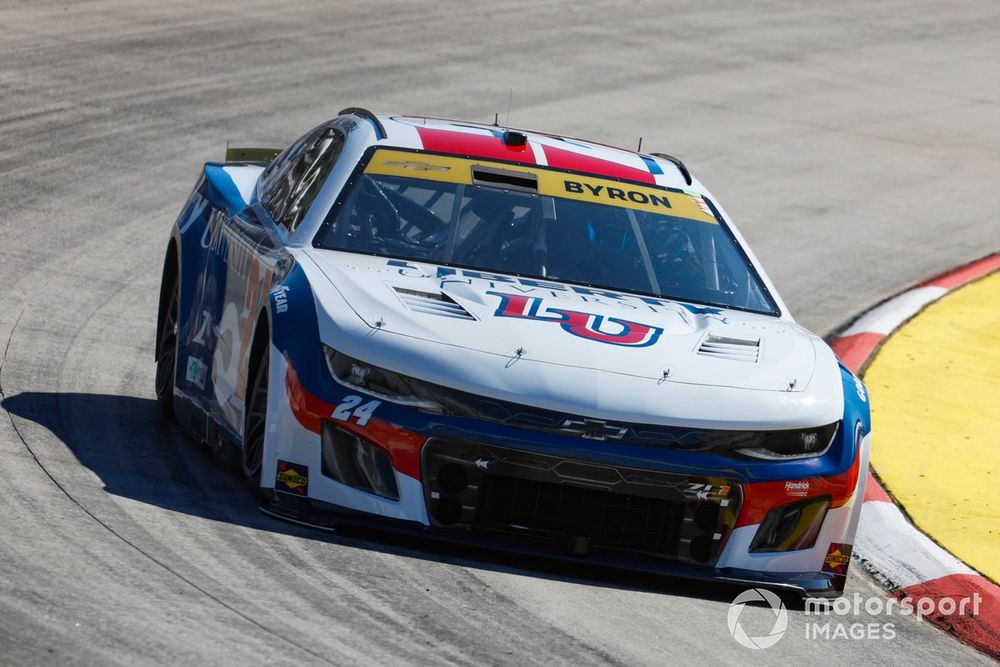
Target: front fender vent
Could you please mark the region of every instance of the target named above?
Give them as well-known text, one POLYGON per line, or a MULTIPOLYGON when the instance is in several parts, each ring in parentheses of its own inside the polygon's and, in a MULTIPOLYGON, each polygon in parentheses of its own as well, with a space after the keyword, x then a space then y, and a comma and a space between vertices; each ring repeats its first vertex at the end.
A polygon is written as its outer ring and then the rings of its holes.
POLYGON ((760 347, 760 339, 745 339, 721 336, 711 334, 702 341, 696 354, 717 358, 754 363, 758 362, 760 347))
POLYGON ((440 292, 429 292, 397 287, 393 286, 393 289, 405 305, 412 311, 457 319, 472 320, 477 319, 449 296, 440 292))

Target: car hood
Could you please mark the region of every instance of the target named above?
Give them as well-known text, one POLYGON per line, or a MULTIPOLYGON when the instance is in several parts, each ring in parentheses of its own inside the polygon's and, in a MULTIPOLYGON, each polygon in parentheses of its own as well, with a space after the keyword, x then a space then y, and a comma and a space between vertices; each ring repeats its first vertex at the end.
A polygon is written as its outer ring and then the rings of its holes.
MULTIPOLYGON (((792 322, 775 317, 550 282, 335 251, 312 251, 309 255, 350 307, 369 328, 449 347, 454 356, 468 350, 509 358, 512 362, 525 359, 556 366, 591 370, 674 383, 796 394, 807 390, 816 371, 818 350, 827 348, 822 341, 792 322)), ((833 358, 827 351, 827 365, 833 358)))

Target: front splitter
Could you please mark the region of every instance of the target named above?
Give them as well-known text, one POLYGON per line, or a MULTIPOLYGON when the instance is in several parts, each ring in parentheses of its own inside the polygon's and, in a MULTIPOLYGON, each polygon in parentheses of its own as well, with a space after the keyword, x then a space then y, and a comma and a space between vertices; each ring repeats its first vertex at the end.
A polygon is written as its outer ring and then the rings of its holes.
POLYGON ((630 552, 594 551, 585 556, 573 555, 548 543, 525 540, 503 534, 485 534, 468 530, 440 528, 415 522, 372 515, 312 499, 295 497, 281 493, 259 505, 262 512, 278 519, 326 531, 333 531, 340 527, 360 527, 427 541, 467 547, 488 555, 496 552, 582 566, 591 566, 602 569, 653 574, 666 577, 717 584, 748 587, 760 587, 793 594, 803 598, 837 598, 843 591, 837 588, 833 576, 826 573, 778 573, 726 568, 701 567, 630 552))

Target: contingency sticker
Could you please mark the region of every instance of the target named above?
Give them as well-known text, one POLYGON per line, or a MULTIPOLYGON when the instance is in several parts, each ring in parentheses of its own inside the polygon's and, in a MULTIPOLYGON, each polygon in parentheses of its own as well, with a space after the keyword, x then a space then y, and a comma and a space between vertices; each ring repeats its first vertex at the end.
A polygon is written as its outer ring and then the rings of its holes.
POLYGON ((840 575, 845 575, 849 564, 852 550, 852 545, 848 544, 835 543, 831 543, 823 564, 822 571, 840 575))
POLYGON ((208 372, 207 365, 195 357, 189 355, 186 373, 186 380, 196 385, 199 389, 204 390, 208 372))
POLYGON ((308 466, 289 462, 278 459, 277 466, 276 481, 275 490, 294 494, 300 496, 308 496, 308 466))

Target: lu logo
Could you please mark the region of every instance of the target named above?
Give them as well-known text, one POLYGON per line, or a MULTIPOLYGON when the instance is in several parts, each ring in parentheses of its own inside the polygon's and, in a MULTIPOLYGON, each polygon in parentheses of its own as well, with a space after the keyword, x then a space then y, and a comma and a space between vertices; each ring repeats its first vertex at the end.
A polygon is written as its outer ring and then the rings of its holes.
POLYGON ((501 301, 495 313, 496 317, 508 317, 556 323, 565 331, 573 335, 602 343, 633 347, 643 347, 653 345, 663 332, 661 328, 618 318, 571 310, 548 307, 541 312, 542 298, 490 291, 486 294, 500 296, 501 301))

